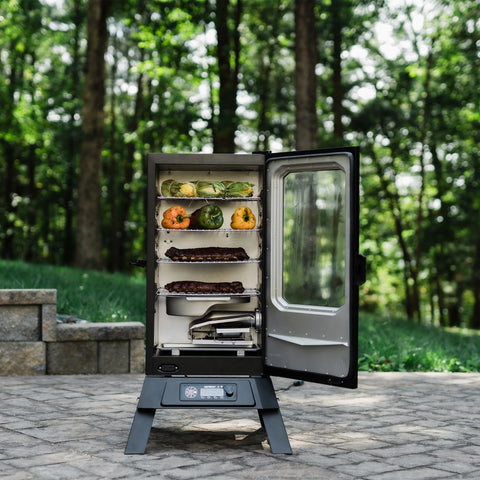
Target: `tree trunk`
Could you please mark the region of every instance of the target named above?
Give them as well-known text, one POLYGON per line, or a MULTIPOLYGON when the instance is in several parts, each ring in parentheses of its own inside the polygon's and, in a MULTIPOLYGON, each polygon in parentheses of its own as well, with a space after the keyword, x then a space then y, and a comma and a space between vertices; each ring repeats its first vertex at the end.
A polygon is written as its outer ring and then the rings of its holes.
POLYGON ((277 40, 279 28, 279 24, 282 13, 280 6, 280 0, 277 0, 276 4, 272 7, 273 11, 269 21, 266 17, 262 20, 271 22, 271 39, 267 45, 266 55, 260 55, 259 62, 259 67, 261 74, 260 82, 258 123, 257 132, 258 133, 255 150, 259 151, 263 150, 266 151, 270 150, 269 144, 270 130, 270 123, 273 86, 271 80, 272 67, 275 61, 278 45, 277 40))
MULTIPOLYGON (((1 255, 5 258, 15 258, 14 249, 14 226, 13 217, 15 212, 15 208, 12 204, 13 196, 16 192, 17 184, 17 175, 15 162, 17 153, 15 143, 5 135, 1 135, 0 141, 3 146, 3 153, 6 164, 5 173, 5 178, 2 179, 4 191, 3 199, 5 206, 5 217, 2 221, 2 226, 5 236, 3 242, 1 255)), ((4 128, 10 128, 14 121, 15 93, 21 78, 18 72, 17 63, 20 63, 14 51, 10 52, 11 59, 10 72, 8 80, 7 98, 2 106, 5 119, 4 128)))
POLYGON ((316 82, 315 67, 317 59, 314 5, 314 0, 295 0, 295 7, 295 97, 296 119, 296 150, 312 149, 317 147, 316 82))
POLYGON ((213 136, 214 152, 225 153, 231 153, 235 151, 235 134, 238 122, 236 114, 237 104, 238 72, 239 66, 240 40, 238 28, 240 21, 242 9, 242 0, 237 0, 235 11, 235 23, 233 32, 230 32, 228 24, 228 14, 229 0, 218 0, 216 6, 215 22, 217 33, 217 58, 220 84, 219 93, 219 114, 214 126, 213 136))
MULTIPOLYGON (((295 108, 296 122, 295 141, 297 150, 305 150, 317 148, 316 84, 315 66, 317 58, 314 7, 314 0, 295 0, 295 108)), ((317 251, 315 229, 319 222, 317 209, 313 208, 304 210, 303 214, 299 214, 296 227, 293 232, 291 241, 288 250, 299 260, 291 262, 290 274, 292 279, 300 279, 295 282, 303 293, 299 293, 301 298, 306 296, 314 298, 318 293, 319 278, 309 278, 310 272, 304 272, 305 265, 317 263, 317 251), (311 232, 310 236, 304 233, 311 232)), ((294 193, 293 204, 298 205, 311 205, 315 203, 317 192, 312 180, 303 185, 305 179, 299 178, 294 193)), ((314 277, 318 277, 321 272, 316 272, 314 277)))
POLYGON ((115 83, 117 80, 117 66, 118 58, 116 40, 113 44, 114 54, 113 61, 110 73, 110 100, 109 104, 110 116, 110 120, 108 140, 109 146, 108 173, 108 183, 110 214, 110 224, 111 246, 109 249, 108 268, 112 271, 118 270, 119 266, 119 247, 120 243, 119 241, 120 233, 118 217, 117 182, 117 178, 120 173, 118 168, 116 156, 117 156, 116 131, 116 104, 115 83))
MULTIPOLYGON (((453 259, 449 255, 445 255, 445 246, 448 241, 447 232, 440 232, 445 234, 438 235, 436 250, 434 254, 435 274, 435 282, 437 291, 439 315, 439 321, 441 326, 447 326, 447 319, 445 314, 446 310, 446 297, 443 285, 443 281, 448 277, 451 270, 451 264, 453 259)), ((448 224, 450 215, 448 204, 442 200, 448 189, 443 171, 443 166, 438 155, 437 149, 435 144, 430 142, 430 150, 432 157, 432 163, 435 176, 437 193, 436 197, 440 202, 440 209, 439 214, 444 220, 443 224, 448 224)))
POLYGON ((448 299, 448 310, 449 326, 454 327, 460 327, 462 323, 462 316, 461 312, 463 300, 464 290, 465 288, 463 279, 461 274, 457 272, 456 274, 453 274, 453 279, 454 290, 451 294, 448 299))
POLYGON ((3 242, 1 256, 5 258, 14 258, 13 239, 13 230, 14 224, 10 214, 14 213, 14 208, 12 205, 13 193, 15 193, 15 148, 7 141, 5 141, 3 150, 6 161, 6 173, 4 181, 5 185, 4 196, 3 200, 5 204, 5 217, 2 222, 2 228, 5 232, 5 236, 3 242))
POLYGON ((35 228, 36 220, 36 213, 34 208, 37 192, 35 179, 36 171, 36 165, 37 159, 35 150, 36 150, 37 145, 29 145, 27 160, 27 176, 28 180, 27 193, 30 203, 26 216, 27 216, 28 234, 29 240, 25 254, 25 258, 27 262, 31 262, 35 261, 36 250, 35 250, 34 245, 38 244, 38 234, 35 228))
POLYGON ((102 252, 100 200, 101 188, 101 157, 104 133, 105 62, 104 56, 108 40, 108 34, 106 23, 111 0, 89 0, 88 4, 87 25, 87 36, 88 40, 85 79, 82 136, 82 142, 80 152, 80 170, 78 192, 78 206, 76 252, 76 265, 83 268, 101 269, 103 265, 102 252))
POLYGON ((437 283, 438 308, 439 312, 439 322, 440 326, 444 327, 447 326, 447 320, 445 314, 445 295, 443 290, 437 283))
MULTIPOLYGON (((63 262, 68 265, 72 264, 75 245, 73 225, 74 215, 74 202, 75 178, 75 159, 78 154, 78 135, 72 132, 72 134, 68 140, 66 150, 68 158, 65 159, 66 164, 65 171, 64 197, 65 217, 65 222, 63 248, 63 262)), ((70 122, 73 130, 74 113, 72 114, 70 122)))
POLYGON ((480 235, 478 235, 476 240, 474 261, 473 268, 472 288, 473 292, 474 302, 472 314, 470 321, 470 328, 480 329, 480 235))
POLYGON ((342 7, 342 0, 332 0, 331 5, 332 24, 333 36, 333 104, 334 126, 334 136, 339 139, 343 139, 343 125, 342 121, 343 109, 342 105, 343 99, 342 74, 341 60, 342 44, 342 21, 341 17, 342 7))
MULTIPOLYGON (((419 319, 420 314, 418 302, 419 298, 416 292, 418 291, 418 275, 414 261, 410 250, 404 237, 405 233, 404 223, 402 219, 402 213, 397 192, 392 192, 388 185, 395 185, 395 178, 388 178, 384 168, 372 149, 370 153, 375 164, 377 173, 393 219, 399 246, 401 250, 404 263, 403 274, 405 293, 405 304, 406 314, 409 319, 415 318, 419 319)), ((391 171, 395 171, 394 167, 391 171)))
MULTIPOLYGON (((120 229, 119 246, 119 264, 117 268, 121 270, 125 270, 127 265, 126 248, 128 241, 128 231, 126 226, 132 202, 132 192, 131 187, 134 171, 134 159, 136 147, 135 141, 131 140, 126 146, 124 177, 121 181, 129 187, 124 189, 120 203, 121 207, 119 225, 120 229)), ((134 112, 128 123, 128 128, 129 132, 134 132, 138 129, 143 105, 143 80, 144 76, 140 73, 137 79, 137 92, 135 100, 134 112)), ((140 61, 143 61, 144 51, 141 51, 140 61)))
MULTIPOLYGON (((66 144, 66 156, 65 160, 66 164, 65 173, 64 194, 65 222, 63 248, 63 262, 69 266, 73 261, 75 247, 74 228, 74 196, 76 180, 76 168, 78 159, 79 139, 79 133, 75 118, 78 113, 78 108, 73 101, 69 114, 70 132, 66 144)), ((74 101, 81 98, 80 79, 81 75, 80 68, 80 36, 82 27, 84 20, 84 7, 78 2, 73 2, 72 6, 73 10, 72 15, 72 19, 75 27, 72 45, 72 64, 70 69, 72 94, 74 101)))

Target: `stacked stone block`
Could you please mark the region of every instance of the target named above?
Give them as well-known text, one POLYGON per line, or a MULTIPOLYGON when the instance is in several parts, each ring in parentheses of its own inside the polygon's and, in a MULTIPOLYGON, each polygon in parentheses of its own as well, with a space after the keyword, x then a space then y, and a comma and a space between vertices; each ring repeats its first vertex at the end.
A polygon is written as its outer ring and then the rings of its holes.
POLYGON ((56 332, 56 341, 47 344, 47 362, 49 374, 71 374, 144 373, 144 325, 138 322, 122 322, 120 323, 88 323, 58 324, 56 332))
POLYGON ((77 323, 69 324, 57 323, 56 314, 57 291, 53 289, 25 289, 20 290, 0 290, 0 375, 86 374, 131 373, 142 373, 144 369, 144 325, 138 322, 106 323, 77 323))
POLYGON ((52 289, 35 290, 0 290, 0 375, 41 375, 47 372, 46 358, 46 343, 55 339, 57 291, 52 289))

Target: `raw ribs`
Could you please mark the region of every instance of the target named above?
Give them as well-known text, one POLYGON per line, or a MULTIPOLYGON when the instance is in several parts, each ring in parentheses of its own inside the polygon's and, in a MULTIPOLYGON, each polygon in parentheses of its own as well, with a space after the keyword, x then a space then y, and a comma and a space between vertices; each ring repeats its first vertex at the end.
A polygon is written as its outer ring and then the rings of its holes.
POLYGON ((211 247, 197 248, 179 249, 171 246, 165 253, 167 257, 175 261, 191 262, 212 261, 210 262, 221 261, 242 261, 250 259, 243 247, 228 248, 230 247, 211 247))
POLYGON ((174 281, 176 282, 171 282, 165 285, 165 289, 170 292, 179 293, 215 294, 220 293, 225 294, 242 293, 244 292, 244 288, 241 282, 237 281, 231 282, 211 282, 189 281, 174 281))

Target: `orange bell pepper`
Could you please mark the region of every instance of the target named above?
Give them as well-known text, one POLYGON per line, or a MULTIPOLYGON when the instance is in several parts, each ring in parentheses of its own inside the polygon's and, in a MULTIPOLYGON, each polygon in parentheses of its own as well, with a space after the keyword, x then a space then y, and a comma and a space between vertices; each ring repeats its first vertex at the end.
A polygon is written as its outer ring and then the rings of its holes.
POLYGON ((187 215, 185 209, 180 206, 175 206, 166 210, 163 214, 163 218, 161 224, 163 228, 170 229, 185 229, 189 227, 190 223, 190 216, 187 215))

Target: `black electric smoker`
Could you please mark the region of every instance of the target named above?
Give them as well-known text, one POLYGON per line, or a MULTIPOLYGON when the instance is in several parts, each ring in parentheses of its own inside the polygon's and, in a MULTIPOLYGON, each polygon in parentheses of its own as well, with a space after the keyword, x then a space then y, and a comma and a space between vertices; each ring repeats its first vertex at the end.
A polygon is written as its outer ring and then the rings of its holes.
POLYGON ((253 408, 257 410, 273 453, 292 453, 270 376, 278 376, 351 388, 357 387, 358 289, 365 276, 365 260, 358 252, 359 152, 357 147, 302 152, 239 154, 148 154, 147 247, 146 376, 125 450, 125 454, 141 454, 145 451, 156 410, 168 408, 253 408))

